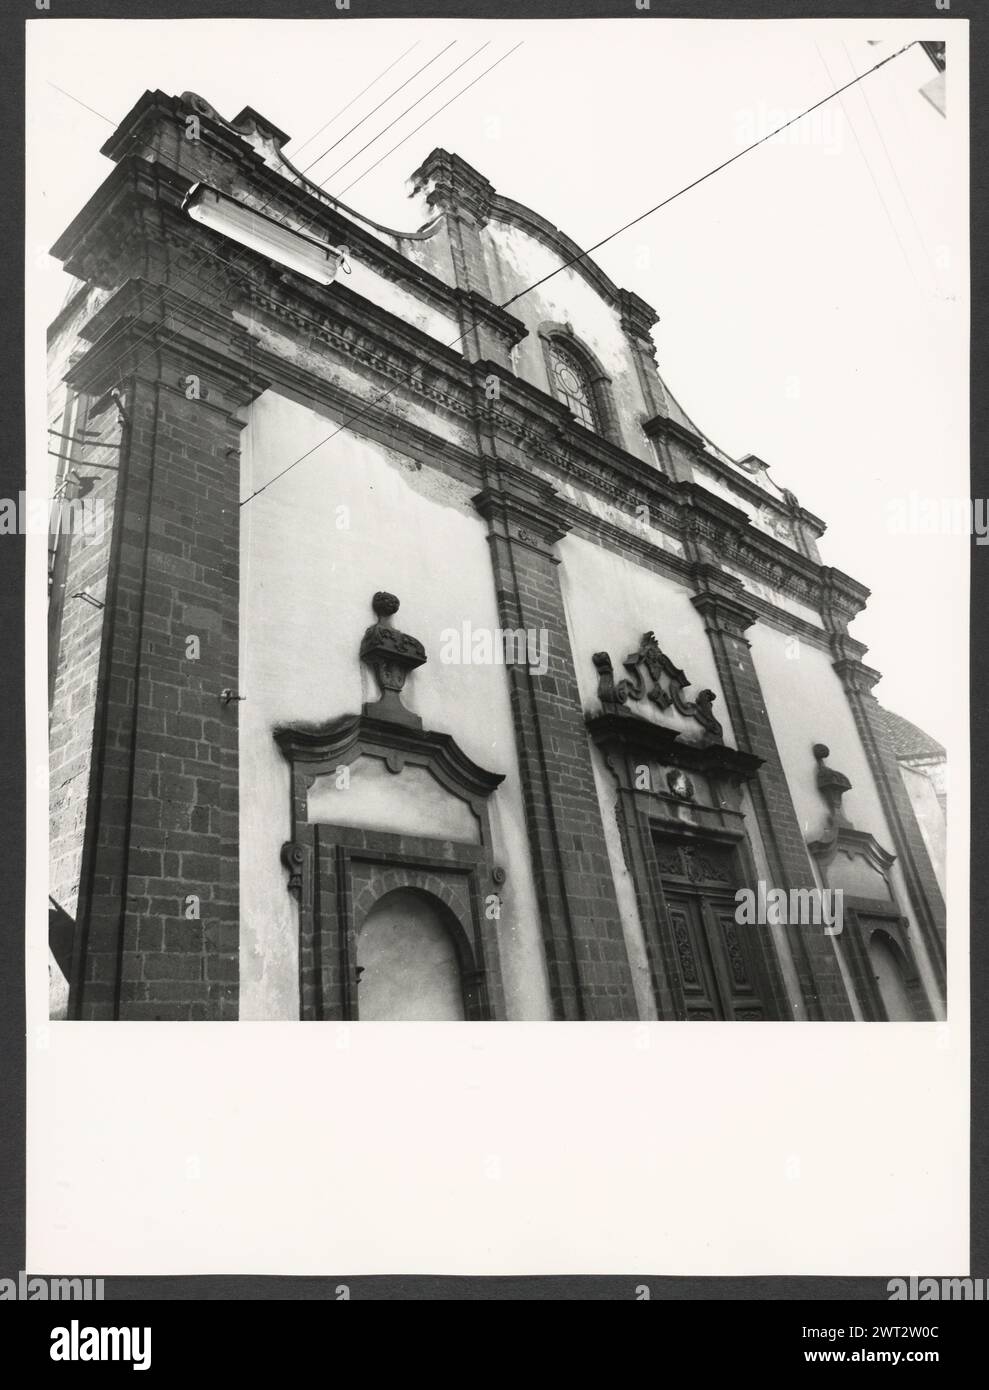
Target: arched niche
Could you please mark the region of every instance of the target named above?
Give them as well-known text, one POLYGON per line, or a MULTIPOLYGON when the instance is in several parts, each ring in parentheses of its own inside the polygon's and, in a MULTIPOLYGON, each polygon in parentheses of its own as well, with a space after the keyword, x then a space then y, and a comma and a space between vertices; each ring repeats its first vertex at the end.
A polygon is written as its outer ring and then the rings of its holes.
MULTIPOLYGON (((421 949, 438 951, 447 938, 456 950, 464 1019, 479 1020, 505 1017, 498 944, 499 890, 506 876, 494 859, 487 800, 504 778, 475 764, 450 736, 364 713, 317 726, 293 726, 277 730, 274 737, 291 767, 292 837, 281 849, 289 891, 298 903, 301 1018, 315 1020, 362 1018, 361 992, 364 970, 380 964, 388 936, 384 919, 372 919, 372 937, 360 937, 368 916, 381 901, 401 904, 408 931, 393 934, 392 959, 402 974, 415 974, 412 934, 418 933, 421 949)), ((376 1005, 377 982, 371 990, 373 1015, 390 1008, 384 983, 376 1005)))
POLYGON ((867 947, 869 959, 878 992, 888 1021, 905 1022, 914 1020, 914 1007, 908 982, 910 968, 900 948, 888 932, 878 929, 871 933, 867 947))
POLYGON ((911 939, 910 921, 901 912, 891 873, 896 858, 870 832, 856 828, 843 812, 843 799, 852 786, 849 778, 829 765, 830 748, 818 742, 812 749, 817 766, 816 781, 828 811, 823 835, 807 845, 817 864, 824 886, 841 895, 841 930, 836 940, 848 966, 862 1015, 868 1021, 929 1021, 934 1015, 923 985, 911 939))
POLYGON ((470 983, 475 967, 469 940, 456 916, 438 897, 418 887, 393 888, 377 900, 356 928, 357 992, 357 1016, 365 1021, 463 1021, 471 1015, 474 1002, 470 983))

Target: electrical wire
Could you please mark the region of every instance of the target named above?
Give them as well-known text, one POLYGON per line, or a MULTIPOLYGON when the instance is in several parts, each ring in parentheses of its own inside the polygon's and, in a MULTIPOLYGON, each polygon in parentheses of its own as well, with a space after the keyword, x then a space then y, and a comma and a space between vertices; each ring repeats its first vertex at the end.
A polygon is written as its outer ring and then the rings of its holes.
MULTIPOLYGON (((859 135, 855 124, 843 99, 840 103, 862 159, 908 270, 917 288, 922 289, 893 217, 885 196, 880 186, 859 135)), ((830 80, 834 82, 834 77, 819 45, 815 39, 815 48, 830 80)))
MULTIPOLYGON (((779 126, 773 130, 732 155, 697 178, 679 189, 669 196, 629 221, 625 223, 586 249, 562 262, 560 266, 525 287, 498 306, 502 309, 506 309, 536 288, 547 282, 556 275, 587 257, 592 253, 613 240, 623 233, 663 208, 723 170, 780 133, 836 97, 840 97, 843 92, 854 86, 905 52, 918 41, 914 40, 889 55, 862 73, 856 75, 851 79, 779 126)), ((335 437, 350 425, 362 417, 367 409, 374 407, 394 392, 403 383, 396 383, 381 393, 344 421, 333 431, 323 439, 313 446, 302 455, 295 459, 266 482, 238 504, 241 508, 245 506, 256 497, 260 495, 289 472, 308 458, 313 453, 335 437)), ((459 335, 449 343, 442 345, 444 349, 452 348, 461 342, 466 335, 466 331, 459 335)), ((149 337, 159 329, 160 325, 154 325, 145 338, 149 337)), ((165 344, 159 343, 154 350, 158 351, 165 344)), ((385 98, 376 110, 390 98, 385 98)), ((448 49, 443 49, 437 58, 448 49)), ((206 256, 208 257, 214 253, 207 252, 206 256)), ((486 74, 482 73, 475 81, 486 74)), ((326 153, 335 146, 330 146, 326 153)), ((408 84, 409 78, 403 86, 408 84)), ((509 56, 507 52, 503 57, 509 56)), ((161 293, 164 293, 164 286, 161 293)), ((221 260, 224 258, 216 257, 221 260)))
POLYGON ((457 40, 453 40, 436 54, 370 111, 309 164, 301 172, 306 173, 324 158, 331 151, 336 147, 405 87, 454 46, 457 40))
MULTIPOLYGON (((915 40, 891 54, 771 131, 618 228, 577 255, 566 260, 558 267, 522 289, 498 307, 505 309, 564 270, 575 264, 684 194, 696 187, 795 123, 890 62, 919 41, 915 40)), ((397 383, 377 396, 341 423, 337 428, 276 474, 239 504, 241 509, 362 416, 368 408, 373 408, 396 390, 401 383, 397 383)), ((443 345, 444 349, 452 348, 466 336, 466 331, 449 343, 443 345)))
MULTIPOLYGON (((920 244, 927 258, 933 267, 934 261, 913 210, 912 206, 901 181, 895 164, 891 156, 880 126, 867 93, 867 89, 863 87, 862 94, 865 105, 886 159, 920 244)), ((843 41, 842 45, 849 68, 854 72, 855 65, 847 46, 843 41)), ((934 274, 935 285, 938 279, 934 274)))
MULTIPOLYGON (((152 325, 147 331, 138 338, 136 342, 128 346, 111 365, 114 370, 122 362, 123 362, 129 353, 134 351, 154 336, 158 329, 158 325, 152 325)), ((380 109, 380 106, 385 104, 393 96, 412 80, 427 67, 451 47, 457 40, 454 40, 438 53, 426 64, 415 73, 404 83, 398 88, 394 89, 374 110, 380 109)), ((107 343, 103 345, 105 350, 112 344, 122 341, 126 335, 130 326, 128 322, 125 320, 111 329, 107 343)), ((109 124, 114 125, 118 124, 103 116, 93 108, 89 107, 77 98, 54 83, 48 83, 64 95, 98 116, 109 124)), ((208 257, 205 257, 195 264, 182 276, 178 277, 179 284, 183 281, 187 281, 191 283, 193 277, 205 262, 208 257)), ((278 195, 276 191, 257 211, 264 213, 278 195)), ((380 79, 390 68, 395 66, 400 59, 397 59, 379 74, 372 82, 369 86, 380 79)), ((323 156, 319 156, 316 160, 300 172, 305 175, 307 169, 312 167, 323 156)), ((330 121, 325 123, 316 134, 318 134, 337 117, 332 117, 330 121)), ((354 126, 340 138, 344 139, 358 127, 354 126)), ((205 292, 213 282, 212 280, 201 288, 201 293, 205 292)), ((417 45, 413 44, 411 48, 406 50, 402 57, 406 56, 417 45)), ((144 361, 148 359, 144 357, 135 365, 139 366, 144 361)), ((159 350, 164 344, 158 343, 155 350, 159 350)), ((315 136, 311 136, 305 143, 310 143, 315 136)), ((164 286, 161 292, 163 297, 164 291, 164 286)), ((368 115, 374 114, 372 110, 368 115)), ((312 226, 314 224, 310 223, 306 225, 312 226)), ((338 111, 337 115, 342 114, 338 111)))
MULTIPOLYGON (((97 116, 109 124, 114 126, 120 123, 113 121, 103 115, 94 108, 90 107, 84 102, 56 84, 49 81, 49 84, 61 93, 68 98, 97 116)), ((154 336, 157 329, 157 325, 152 325, 142 336, 138 338, 137 342, 129 346, 127 350, 118 357, 116 361, 112 364, 115 369, 125 358, 129 352, 133 351, 154 336)), ((113 343, 121 341, 125 337, 130 325, 125 321, 111 330, 108 341, 104 346, 104 350, 113 343)), ((418 73, 424 71, 429 65, 452 45, 452 43, 445 48, 441 50, 437 55, 421 68, 415 73, 404 83, 398 88, 394 89, 374 110, 380 109, 380 106, 383 105, 393 96, 418 75, 418 73)), ((417 46, 418 41, 402 54, 399 59, 396 59, 377 75, 367 87, 362 90, 365 91, 382 77, 404 57, 417 46)), ((185 276, 179 277, 179 281, 186 280, 191 281, 192 277, 205 262, 205 257, 204 260, 195 265, 187 272, 185 276)), ((330 124, 347 107, 344 107, 340 111, 320 128, 314 135, 309 137, 305 143, 308 144, 330 124)), ((271 197, 264 203, 258 211, 263 212, 269 207, 271 203, 278 194, 274 192, 271 197)), ((350 128, 340 139, 344 139, 358 127, 356 126, 350 128)), ((307 169, 314 166, 311 164, 300 172, 304 175, 307 169)), ((207 285, 202 287, 203 291, 208 288, 212 281, 207 283, 207 285)), ((316 163, 323 156, 319 156, 312 164, 316 163)), ((363 92, 357 95, 363 95, 363 92)), ((373 111, 367 114, 373 114, 373 111)), ((158 347, 162 346, 159 343, 158 347)), ((352 102, 347 105, 353 104, 352 102)))
POLYGON ((116 126, 118 124, 61 87, 57 84, 49 80, 48 84, 63 95, 112 126, 116 126))
POLYGON ((490 40, 482 44, 478 49, 449 72, 368 141, 359 149, 320 182, 320 187, 325 187, 325 184, 374 143, 405 116, 464 66, 471 61, 490 44, 490 40))
POLYGON ((657 204, 631 220, 539 280, 508 300, 500 307, 505 308, 530 291, 598 249, 713 176, 815 110, 819 108, 894 59, 918 42, 914 40, 807 108, 758 140, 747 146, 657 204))
MULTIPOLYGON (((145 343, 149 341, 153 338, 160 328, 160 324, 153 324, 132 344, 128 345, 110 365, 106 368, 108 373, 116 370, 119 365, 124 362, 129 355, 137 350, 145 343)), ((177 277, 177 283, 193 283, 193 278, 196 274, 210 257, 212 253, 207 251, 200 260, 199 260, 191 267, 189 271, 182 275, 177 277)), ((118 328, 111 329, 107 346, 115 342, 121 341, 125 337, 129 327, 128 323, 125 321, 120 324, 118 328)), ((151 352, 140 358, 135 364, 135 369, 140 366, 142 362, 146 361, 154 352, 160 351, 162 347, 166 346, 168 342, 173 340, 174 334, 172 338, 167 337, 157 342, 151 352)), ((219 273, 214 276, 203 285, 197 288, 198 296, 202 297, 218 277, 219 273)), ((478 81, 490 71, 499 64, 497 62, 476 77, 473 82, 468 84, 462 91, 466 91, 471 86, 478 81)), ((310 230, 314 228, 316 224, 315 219, 311 219, 307 222, 304 222, 300 224, 297 230, 301 231, 310 230)), ((276 195, 274 194, 268 200, 258 211, 263 212, 270 204, 276 195)), ((347 188, 356 186, 365 175, 361 174, 347 188)), ((510 56, 522 44, 517 44, 514 48, 502 57, 510 56)), ((166 287, 162 286, 160 293, 160 297, 164 300, 164 291, 166 287)), ((451 97, 451 102, 456 99, 451 97)), ((441 53, 447 51, 444 48, 441 53)), ((317 188, 321 185, 313 185, 317 188)), ((445 109, 442 106, 439 110, 445 109)), ((453 45, 447 45, 448 48, 453 45)), ((441 56, 440 53, 435 56, 441 56)), ((499 62, 504 60, 500 58, 499 62)), ((332 197, 331 194, 326 196, 332 197)), ((459 92, 457 95, 463 94, 459 92)), ((449 101, 446 105, 450 105, 449 101)), ((222 260, 223 258, 216 258, 222 260)), ((377 166, 371 166, 372 168, 377 166)))
POLYGON ((297 162, 302 151, 320 135, 340 116, 395 66, 411 52, 421 41, 416 41, 341 108, 312 135, 307 138, 293 153, 292 158, 293 163, 297 162))
POLYGON ((383 155, 343 189, 339 196, 347 192, 358 183, 433 119, 508 57, 522 46, 521 42, 504 54, 494 63, 476 77, 393 146, 383 155))

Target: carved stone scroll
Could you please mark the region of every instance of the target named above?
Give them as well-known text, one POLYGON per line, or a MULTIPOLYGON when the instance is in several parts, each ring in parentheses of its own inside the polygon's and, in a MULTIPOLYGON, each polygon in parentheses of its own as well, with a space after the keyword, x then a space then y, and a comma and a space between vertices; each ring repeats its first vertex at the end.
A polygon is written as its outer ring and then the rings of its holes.
POLYGON ((639 701, 646 699, 662 711, 673 706, 682 715, 699 723, 703 729, 702 742, 723 744, 723 727, 713 713, 714 692, 708 689, 701 690, 693 701, 687 700, 683 693, 690 683, 684 672, 660 649, 654 633, 648 630, 643 636, 637 650, 624 657, 623 664, 628 676, 616 681, 612 662, 608 652, 595 653, 592 659, 599 674, 598 697, 605 712, 614 712, 626 708, 628 700, 639 701))

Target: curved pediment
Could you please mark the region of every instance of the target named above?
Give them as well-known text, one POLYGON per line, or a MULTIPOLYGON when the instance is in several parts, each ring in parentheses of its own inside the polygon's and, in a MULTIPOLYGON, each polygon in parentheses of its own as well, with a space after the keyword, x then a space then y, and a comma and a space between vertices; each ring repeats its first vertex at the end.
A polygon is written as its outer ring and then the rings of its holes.
POLYGON ((426 768, 442 787, 477 810, 504 779, 504 774, 491 772, 479 766, 463 751, 452 736, 362 714, 346 716, 320 725, 299 724, 277 729, 273 735, 282 752, 292 765, 312 779, 367 756, 382 759, 390 772, 397 774, 408 764, 426 768))
POLYGON ((372 230, 394 240, 426 240, 438 232, 442 224, 441 217, 432 218, 425 226, 413 231, 400 231, 386 227, 340 201, 307 175, 284 152, 284 146, 292 138, 249 105, 230 121, 225 118, 204 98, 191 90, 181 93, 179 100, 198 117, 213 122, 234 134, 249 145, 264 163, 290 181, 297 184, 325 205, 350 217, 372 230))
MULTIPOLYGON (((626 292, 616 285, 610 278, 583 250, 572 238, 534 210, 517 201, 499 194, 494 194, 491 200, 489 214, 492 219, 517 227, 540 242, 578 273, 615 309, 624 312, 626 292)), ((649 318, 649 327, 658 321, 658 315, 643 301, 639 301, 644 311, 643 318, 649 318)))

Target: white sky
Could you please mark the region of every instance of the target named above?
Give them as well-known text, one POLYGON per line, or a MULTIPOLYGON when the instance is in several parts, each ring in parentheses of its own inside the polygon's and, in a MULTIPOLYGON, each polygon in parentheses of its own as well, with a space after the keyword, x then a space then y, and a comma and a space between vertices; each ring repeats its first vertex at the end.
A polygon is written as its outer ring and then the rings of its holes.
POLYGON ((650 16, 614 21, 101 21, 42 19, 28 25, 28 244, 32 311, 41 334, 65 295, 66 279, 45 251, 113 167, 97 152, 112 127, 50 87, 53 82, 117 123, 146 89, 198 92, 229 119, 248 103, 292 136, 288 156, 413 41, 419 46, 302 152, 303 167, 452 38, 458 43, 309 172, 320 181, 486 39, 489 46, 326 185, 336 193, 521 38, 523 46, 351 189, 343 201, 400 230, 420 225, 424 210, 407 200, 405 180, 433 147, 453 149, 486 175, 499 191, 534 208, 586 247, 912 38, 949 38, 947 121, 918 93, 935 69, 916 47, 776 141, 753 152, 605 247, 596 258, 610 276, 657 307, 659 364, 671 389, 707 436, 735 457, 752 451, 770 463, 773 477, 828 523, 822 556, 873 589, 869 609, 851 630, 871 647, 866 660, 884 672, 878 698, 949 744, 957 740, 957 718, 944 686, 966 686, 967 538, 958 534, 896 533, 896 501, 964 498, 968 493, 966 27, 937 15, 927 26, 890 21, 736 22, 660 21, 650 16))

